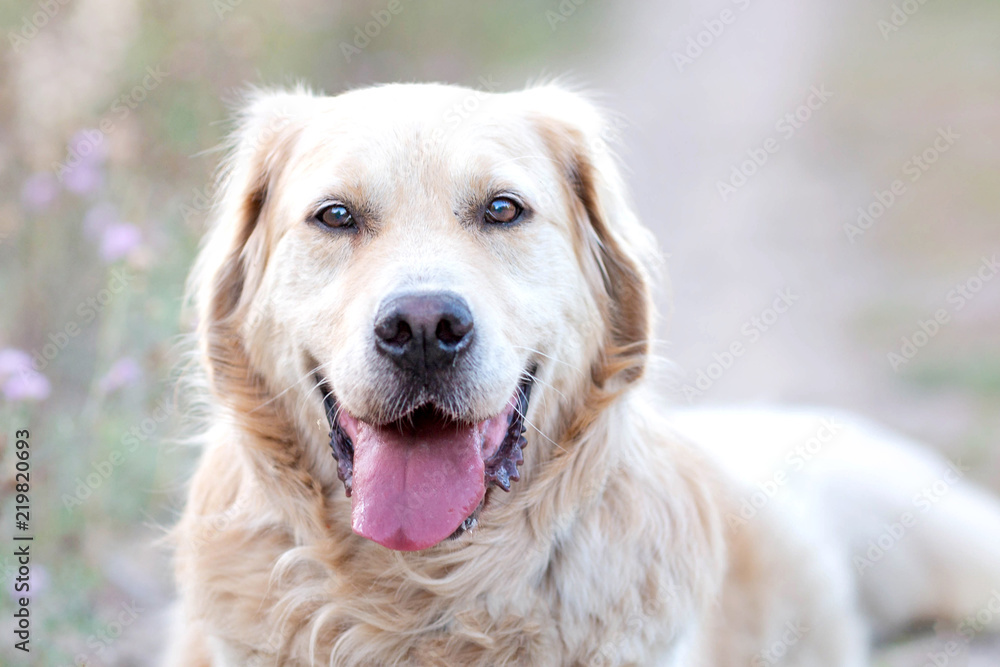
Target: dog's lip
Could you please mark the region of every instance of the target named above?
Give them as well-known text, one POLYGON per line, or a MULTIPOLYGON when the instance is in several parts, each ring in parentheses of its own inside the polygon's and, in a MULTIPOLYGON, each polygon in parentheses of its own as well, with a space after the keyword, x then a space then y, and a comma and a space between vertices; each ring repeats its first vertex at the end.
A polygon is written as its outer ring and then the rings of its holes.
POLYGON ((339 405, 325 378, 317 372, 316 376, 321 393, 322 392, 326 416, 331 430, 329 434, 332 453, 338 464, 338 476, 344 484, 346 494, 349 498, 352 494, 353 476, 353 460, 354 454, 352 441, 344 430, 338 415, 339 405))
MULTIPOLYGON (((506 492, 510 490, 511 482, 520 480, 518 467, 523 461, 523 448, 526 444, 524 433, 526 426, 525 420, 535 376, 539 367, 533 363, 523 375, 511 399, 515 402, 504 436, 498 446, 484 458, 485 479, 487 494, 482 501, 450 537, 455 538, 476 525, 478 516, 489 497, 489 490, 494 486, 498 486, 506 492)), ((318 387, 322 393, 326 416, 331 429, 329 434, 332 453, 338 464, 338 476, 344 484, 347 497, 352 496, 354 454, 353 443, 342 422, 346 410, 339 404, 328 380, 317 371, 315 375, 318 387)), ((405 419, 419 410, 427 408, 429 404, 423 404, 407 412, 405 419)), ((509 406, 489 419, 495 419, 511 408, 509 406)), ((446 419, 446 415, 438 415, 446 419)))

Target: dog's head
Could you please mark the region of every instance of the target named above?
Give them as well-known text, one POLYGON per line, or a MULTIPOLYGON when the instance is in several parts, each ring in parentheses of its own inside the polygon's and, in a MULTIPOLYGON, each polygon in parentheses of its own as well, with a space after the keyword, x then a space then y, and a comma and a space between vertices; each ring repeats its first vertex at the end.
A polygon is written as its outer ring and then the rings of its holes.
MULTIPOLYGON (((600 114, 581 97, 550 86, 499 95, 440 85, 391 85, 322 98, 303 93, 258 94, 244 112, 217 205, 216 220, 195 273, 203 347, 215 396, 239 413, 255 409, 246 402, 290 395, 298 407, 287 419, 305 433, 321 414, 329 420, 336 467, 320 467, 314 474, 339 474, 352 498, 352 526, 357 533, 393 549, 422 550, 474 525, 489 487, 509 488, 519 477, 523 428, 538 427, 550 438, 566 437, 591 393, 616 394, 643 374, 651 316, 646 259, 653 252, 650 238, 629 210, 600 114)), ((527 431, 536 463, 545 459, 554 443, 527 431)))

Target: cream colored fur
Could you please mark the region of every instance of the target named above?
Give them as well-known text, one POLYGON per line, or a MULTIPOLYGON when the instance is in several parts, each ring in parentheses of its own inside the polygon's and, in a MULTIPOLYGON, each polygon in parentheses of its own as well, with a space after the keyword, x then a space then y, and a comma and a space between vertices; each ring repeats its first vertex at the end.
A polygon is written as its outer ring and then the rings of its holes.
POLYGON ((653 319, 650 292, 656 265, 654 243, 630 210, 601 115, 588 101, 551 85, 500 95, 439 85, 393 85, 319 98, 303 91, 256 94, 240 116, 210 230, 190 282, 198 313, 199 349, 214 411, 182 518, 174 530, 180 604, 166 663, 179 667, 253 665, 642 665, 701 667, 772 665, 845 667, 865 665, 870 628, 887 633, 928 617, 959 619, 987 605, 991 586, 1000 589, 1000 507, 961 479, 926 513, 914 508, 914 494, 946 470, 943 461, 846 418, 801 470, 788 456, 823 427, 822 415, 759 411, 667 412, 644 374, 653 319), (382 297, 401 284, 455 289, 472 304, 482 354, 464 382, 456 416, 480 420, 500 412, 525 367, 538 363, 522 477, 507 494, 492 489, 476 530, 422 552, 396 553, 351 533, 349 501, 337 476, 313 364, 327 373, 344 408, 373 418, 388 417, 386 368, 370 348, 372 315, 382 297), (368 216, 362 233, 339 236, 306 221, 318 198, 336 195, 364 203, 368 216), (534 213, 511 229, 486 229, 467 213, 496 189, 518 192, 534 213), (919 514, 917 524, 862 573, 854 559, 906 510, 919 514), (788 475, 762 503, 759 488, 778 470, 788 475))

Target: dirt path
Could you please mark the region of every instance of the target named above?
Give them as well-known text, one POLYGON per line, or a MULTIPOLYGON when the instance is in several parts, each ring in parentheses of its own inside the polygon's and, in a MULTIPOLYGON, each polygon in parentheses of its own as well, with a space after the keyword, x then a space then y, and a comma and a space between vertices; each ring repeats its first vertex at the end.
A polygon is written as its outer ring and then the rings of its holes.
MULTIPOLYGON (((617 28, 621 50, 617 58, 598 64, 609 105, 625 114, 625 155, 640 214, 655 230, 668 257, 672 314, 662 331, 665 372, 680 402, 771 401, 835 404, 855 410, 919 437, 953 458, 975 462, 977 479, 1000 491, 1000 413, 997 393, 1000 319, 1000 282, 985 286, 960 306, 951 289, 967 282, 1000 245, 998 195, 969 190, 999 163, 985 152, 1000 128, 996 79, 1000 66, 987 35, 1000 25, 1000 16, 926 7, 895 32, 885 28, 892 8, 845 4, 728 2, 680 2, 655 8, 643 2, 617 28), (888 353, 904 351, 903 338, 920 343, 919 330, 944 308, 946 320, 912 358, 893 366, 888 353), (728 354, 733 343, 741 343, 742 355, 728 354), (859 220, 859 207, 878 215, 859 220), (981 66, 970 74, 969 60, 981 66)), ((880 652, 877 665, 922 665, 940 641, 931 635, 880 652)), ((974 644, 968 665, 1000 665, 1000 643, 974 644)))

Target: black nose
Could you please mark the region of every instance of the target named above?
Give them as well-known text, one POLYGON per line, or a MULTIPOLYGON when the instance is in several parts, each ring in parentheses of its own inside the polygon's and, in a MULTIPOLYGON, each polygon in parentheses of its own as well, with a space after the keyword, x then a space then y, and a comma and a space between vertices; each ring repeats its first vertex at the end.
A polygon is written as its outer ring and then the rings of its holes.
POLYGON ((467 303, 455 293, 443 292, 408 293, 389 297, 381 304, 375 319, 375 341, 378 349, 404 369, 420 373, 434 372, 449 367, 463 351, 468 348, 472 338, 473 318, 467 303))

